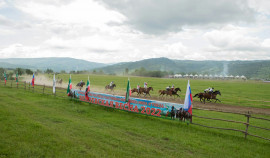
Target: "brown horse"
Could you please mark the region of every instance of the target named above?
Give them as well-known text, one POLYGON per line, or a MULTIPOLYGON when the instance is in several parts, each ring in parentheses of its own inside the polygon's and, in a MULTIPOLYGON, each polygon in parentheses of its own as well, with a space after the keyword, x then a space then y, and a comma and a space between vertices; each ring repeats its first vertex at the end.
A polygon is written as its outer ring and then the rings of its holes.
POLYGON ((149 95, 151 97, 150 93, 149 93, 151 89, 153 92, 153 88, 151 87, 146 88, 148 89, 142 88, 140 88, 140 93, 145 93, 144 97, 146 97, 146 95, 149 95))
POLYGON ((183 121, 184 119, 184 123, 186 119, 190 121, 191 123, 192 119, 192 115, 188 112, 186 111, 182 108, 181 107, 178 111, 177 109, 177 114, 176 115, 178 119, 179 117, 179 120, 183 121))
POLYGON ((196 97, 200 98, 201 103, 202 102, 203 96, 205 93, 198 93, 193 96, 195 98, 196 97))
POLYGON ((79 84, 78 82, 76 86, 79 87, 80 91, 82 89, 85 84, 85 82, 79 82, 79 84))
POLYGON ((108 85, 105 86, 105 90, 111 89, 109 90, 114 91, 114 89, 116 86, 116 84, 112 84, 112 86, 108 85))
POLYGON ((219 94, 220 96, 221 94, 219 90, 217 90, 212 93, 204 93, 203 95, 204 103, 205 105, 205 99, 210 100, 211 103, 211 99, 215 100, 215 104, 216 102, 217 101, 222 102, 220 100, 215 97, 219 94))
POLYGON ((167 92, 167 96, 170 95, 170 96, 174 96, 175 97, 176 96, 180 98, 180 97, 177 93, 179 90, 181 93, 181 89, 180 88, 177 88, 173 89, 172 91, 172 89, 168 91, 167 92))
POLYGON ((158 92, 160 97, 162 95, 163 96, 167 93, 166 90, 159 90, 158 92))
POLYGON ((131 91, 132 93, 137 92, 137 95, 140 96, 141 92, 140 90, 141 88, 138 90, 137 88, 133 88, 131 91))
POLYGON ((166 93, 166 96, 169 96, 167 95, 172 96, 176 97, 174 96, 180 97, 177 93, 179 90, 181 93, 181 89, 179 88, 175 88, 174 90, 170 89, 171 90, 159 90, 160 97, 162 95, 163 97, 166 93))

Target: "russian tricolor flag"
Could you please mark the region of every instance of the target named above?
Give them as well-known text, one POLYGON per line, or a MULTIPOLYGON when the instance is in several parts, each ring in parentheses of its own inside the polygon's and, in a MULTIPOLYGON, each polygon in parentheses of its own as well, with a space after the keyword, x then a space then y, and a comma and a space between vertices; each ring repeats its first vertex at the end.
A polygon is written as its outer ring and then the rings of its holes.
POLYGON ((34 77, 34 73, 33 72, 33 76, 32 80, 31 85, 34 86, 34 79, 35 81, 34 77))
POLYGON ((184 106, 184 110, 187 111, 192 115, 192 100, 193 102, 191 90, 189 82, 189 79, 188 81, 187 88, 185 98, 184 106))

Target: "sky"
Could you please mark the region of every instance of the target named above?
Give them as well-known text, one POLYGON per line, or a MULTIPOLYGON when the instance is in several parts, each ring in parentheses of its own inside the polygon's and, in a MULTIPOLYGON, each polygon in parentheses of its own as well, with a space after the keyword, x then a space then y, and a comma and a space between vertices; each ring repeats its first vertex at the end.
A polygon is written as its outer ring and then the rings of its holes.
POLYGON ((113 63, 135 61, 151 58, 156 58, 163 57, 180 60, 270 60, 270 0, 264 0, 146 0, 26 0, 0 0, 0 58, 28 58, 51 57, 68 57, 95 62, 106 63, 113 63))

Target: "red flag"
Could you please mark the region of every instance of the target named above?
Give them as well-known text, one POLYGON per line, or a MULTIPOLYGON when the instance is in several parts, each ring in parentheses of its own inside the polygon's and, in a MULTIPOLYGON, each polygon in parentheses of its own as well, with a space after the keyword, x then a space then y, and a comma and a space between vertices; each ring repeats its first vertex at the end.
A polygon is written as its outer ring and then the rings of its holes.
POLYGON ((33 75, 31 84, 34 88, 34 82, 35 78, 34 77, 34 72, 33 75))

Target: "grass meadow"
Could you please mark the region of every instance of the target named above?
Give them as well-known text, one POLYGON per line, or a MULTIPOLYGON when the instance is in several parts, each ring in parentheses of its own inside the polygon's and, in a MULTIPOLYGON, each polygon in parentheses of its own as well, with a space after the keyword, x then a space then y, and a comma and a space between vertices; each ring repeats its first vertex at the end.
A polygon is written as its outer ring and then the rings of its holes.
MULTIPOLYGON (((231 80, 208 80, 190 79, 190 82, 193 95, 200 92, 209 87, 214 87, 215 90, 220 90, 222 95, 216 97, 221 100, 221 104, 225 104, 242 106, 262 108, 270 108, 270 83, 266 83, 259 81, 253 81, 231 80)), ((180 87, 182 91, 179 93, 182 98, 178 101, 182 103, 184 99, 187 83, 187 79, 179 79, 159 78, 137 77, 129 77, 130 79, 131 87, 134 88, 139 84, 142 88, 145 81, 148 83, 148 87, 153 87, 154 91, 150 93, 154 98, 158 96, 158 90, 164 89, 168 86, 173 84, 177 87, 180 87)), ((126 86, 128 77, 119 76, 99 75, 89 75, 90 79, 91 85, 92 90, 104 90, 105 85, 109 84, 112 80, 117 84, 116 92, 125 94, 126 86)), ((86 82, 88 77, 88 74, 72 74, 72 82, 74 87, 78 82, 82 80, 86 82)), ((59 74, 55 77, 63 80, 63 85, 67 85, 69 74, 59 74)), ((47 76, 51 81, 53 77, 51 74, 47 76)), ((198 98, 194 98, 195 102, 200 100, 198 98)))
MULTIPOLYGON (((270 153, 270 145, 269 141, 259 139, 248 136, 247 140, 242 133, 231 131, 222 131, 213 129, 209 129, 182 122, 136 114, 82 102, 65 98, 59 98, 54 96, 38 94, 28 90, 5 87, 0 84, 0 157, 221 157, 269 157, 270 153)), ((193 115, 207 116, 242 121, 246 120, 245 116, 240 115, 206 111, 194 110, 193 115)), ((119 84, 127 80, 125 78, 117 77, 110 79, 100 76, 91 76, 91 80, 92 86, 101 86, 113 79, 119 85, 118 88, 124 90, 125 84, 119 84)), ((193 122, 209 125, 216 125, 231 128, 245 129, 245 125, 205 120, 194 118, 193 122)), ((168 80, 164 79, 164 83, 159 87, 164 87, 172 81, 178 81, 173 84, 183 87, 187 84, 185 80, 168 80)), ((270 138, 269 131, 258 130, 250 128, 249 132, 270 138)), ((262 121, 252 119, 250 122, 263 127, 270 127, 262 121)), ((87 76, 74 76, 73 83, 85 78, 87 76)), ((149 79, 148 84, 158 85, 158 79, 149 79)), ((131 78, 131 81, 139 82, 149 78, 131 78)), ((195 90, 196 81, 190 81, 195 90)), ((214 82, 215 86, 219 85, 218 82, 214 82)), ((270 118, 270 116, 264 116, 263 117, 270 118)))

